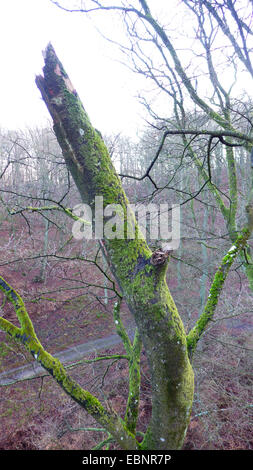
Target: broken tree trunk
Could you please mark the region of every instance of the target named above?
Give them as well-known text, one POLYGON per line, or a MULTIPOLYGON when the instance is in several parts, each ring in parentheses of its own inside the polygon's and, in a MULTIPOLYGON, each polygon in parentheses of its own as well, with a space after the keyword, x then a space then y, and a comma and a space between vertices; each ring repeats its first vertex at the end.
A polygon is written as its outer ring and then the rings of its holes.
MULTIPOLYGON (((122 294, 134 317, 148 358, 152 385, 152 416, 148 430, 142 444, 142 448, 151 449, 177 449, 181 448, 190 418, 194 388, 193 371, 188 357, 185 331, 176 307, 166 283, 166 274, 168 259, 165 255, 164 263, 155 265, 151 263, 152 254, 139 230, 133 214, 131 214, 132 227, 136 232, 134 238, 111 239, 102 234, 104 250, 111 270, 121 288, 122 294)), ((36 82, 53 120, 53 127, 67 165, 79 191, 83 202, 94 208, 95 196, 103 196, 103 208, 111 204, 119 204, 123 211, 119 213, 126 233, 128 227, 126 218, 129 205, 121 184, 112 163, 107 149, 99 133, 94 129, 82 104, 51 44, 49 44, 45 52, 44 76, 36 76, 36 82)))

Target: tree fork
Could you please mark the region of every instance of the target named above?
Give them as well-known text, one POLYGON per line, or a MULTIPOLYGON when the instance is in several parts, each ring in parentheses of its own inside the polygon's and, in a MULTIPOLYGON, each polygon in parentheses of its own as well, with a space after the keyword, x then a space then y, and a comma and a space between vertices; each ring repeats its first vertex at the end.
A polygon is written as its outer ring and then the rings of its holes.
MULTIPOLYGON (((103 242, 111 269, 122 291, 124 297, 135 319, 148 358, 151 375, 152 391, 152 416, 148 432, 142 446, 149 449, 178 449, 182 446, 190 418, 194 388, 193 373, 187 351, 186 336, 182 322, 166 282, 167 258, 163 265, 154 266, 151 262, 152 254, 139 230, 133 213, 131 214, 133 226, 136 231, 134 239, 117 239, 111 240, 104 237, 103 242)), ((126 231, 126 215, 129 210, 128 202, 120 181, 113 166, 107 149, 99 134, 92 126, 88 116, 79 98, 51 44, 48 44, 44 55, 45 65, 43 69, 45 75, 36 77, 36 83, 53 120, 54 130, 65 160, 79 191, 83 201, 93 207, 95 196, 103 196, 104 208, 109 204, 120 204, 124 212, 124 226, 126 231)))

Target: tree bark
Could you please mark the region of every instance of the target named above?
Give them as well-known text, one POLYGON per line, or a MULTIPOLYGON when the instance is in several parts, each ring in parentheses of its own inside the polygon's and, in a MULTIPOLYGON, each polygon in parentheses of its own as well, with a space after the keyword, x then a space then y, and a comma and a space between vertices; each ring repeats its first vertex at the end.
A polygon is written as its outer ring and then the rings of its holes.
MULTIPOLYGON (((188 357, 186 336, 181 319, 166 283, 166 275, 168 259, 161 265, 152 265, 151 260, 152 253, 138 227, 133 214, 131 214, 132 223, 136 231, 134 239, 109 239, 102 236, 104 249, 111 269, 121 289, 123 295, 135 319, 149 362, 152 386, 152 416, 149 428, 143 443, 143 448, 152 449, 178 449, 182 446, 190 417, 194 388, 193 371, 188 357)), ((72 175, 84 203, 88 204, 94 209, 95 196, 103 196, 104 209, 108 204, 120 204, 124 214, 123 222, 126 235, 127 225, 126 215, 129 208, 128 201, 112 163, 107 149, 99 133, 94 129, 82 104, 51 44, 49 44, 45 52, 44 76, 36 76, 36 83, 52 117, 55 134, 60 145, 67 165, 72 175)))

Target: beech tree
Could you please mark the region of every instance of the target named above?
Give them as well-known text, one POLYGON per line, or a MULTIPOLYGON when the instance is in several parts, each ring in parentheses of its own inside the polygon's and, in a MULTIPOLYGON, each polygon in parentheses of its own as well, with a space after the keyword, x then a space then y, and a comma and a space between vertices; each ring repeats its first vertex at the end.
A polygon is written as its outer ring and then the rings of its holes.
MULTIPOLYGON (((129 361, 129 392, 125 414, 123 418, 107 408, 94 396, 73 380, 61 363, 44 349, 34 328, 22 298, 4 278, 0 277, 0 289, 6 296, 7 301, 13 304, 20 326, 17 326, 2 316, 0 320, 0 328, 11 336, 19 340, 32 355, 52 376, 67 394, 103 426, 122 449, 181 449, 190 419, 194 392, 194 375, 192 365, 192 360, 199 340, 212 319, 228 273, 236 258, 247 245, 253 226, 253 205, 250 201, 246 209, 247 221, 238 233, 231 247, 219 262, 206 303, 198 320, 192 329, 186 334, 182 320, 166 282, 166 276, 169 260, 169 251, 151 251, 131 211, 119 177, 113 165, 107 148, 99 132, 93 127, 76 91, 55 52, 53 46, 49 43, 44 54, 45 64, 42 75, 36 77, 36 83, 52 118, 54 131, 63 153, 66 165, 71 173, 83 202, 94 208, 95 196, 102 196, 104 209, 110 204, 119 204, 123 211, 119 212, 126 235, 130 218, 134 232, 133 238, 112 238, 105 235, 99 241, 106 259, 120 290, 119 299, 115 304, 113 313, 116 327, 120 333, 129 361), (140 379, 140 352, 143 345, 145 349, 150 371, 152 395, 152 414, 148 428, 141 442, 137 438, 137 423, 139 403, 140 379), (120 319, 120 299, 125 300, 135 320, 136 330, 133 342, 128 337, 120 319)), ((68 208, 67 215, 73 216, 72 210, 68 208)))

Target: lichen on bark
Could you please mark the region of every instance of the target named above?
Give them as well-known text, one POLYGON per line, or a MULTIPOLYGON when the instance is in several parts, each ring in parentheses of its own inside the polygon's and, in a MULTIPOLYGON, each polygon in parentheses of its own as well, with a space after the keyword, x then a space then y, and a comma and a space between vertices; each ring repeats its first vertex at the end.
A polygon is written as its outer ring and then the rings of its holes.
MULTIPOLYGON (((123 295, 135 319, 142 341, 147 353, 152 379, 152 415, 149 431, 143 445, 152 448, 179 448, 182 444, 183 437, 189 421, 193 395, 193 373, 187 352, 185 331, 180 317, 165 280, 167 263, 162 266, 152 266, 150 261, 152 254, 140 232, 133 213, 131 218, 137 234, 131 239, 111 239, 103 238, 103 244, 110 267, 121 289, 123 295)), ((95 196, 103 196, 104 208, 109 204, 121 204, 125 218, 129 211, 129 204, 104 142, 91 124, 87 114, 73 86, 69 86, 70 81, 51 45, 45 51, 44 75, 36 78, 37 85, 52 117, 55 132, 67 165, 72 174, 83 201, 93 207, 95 196)))

